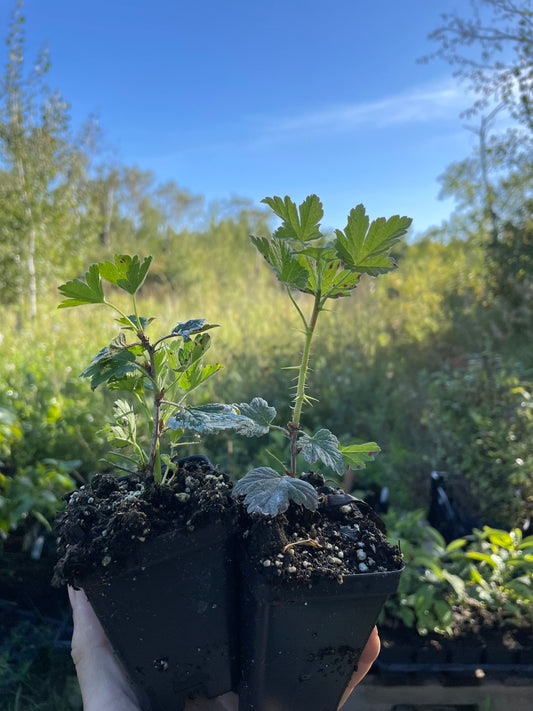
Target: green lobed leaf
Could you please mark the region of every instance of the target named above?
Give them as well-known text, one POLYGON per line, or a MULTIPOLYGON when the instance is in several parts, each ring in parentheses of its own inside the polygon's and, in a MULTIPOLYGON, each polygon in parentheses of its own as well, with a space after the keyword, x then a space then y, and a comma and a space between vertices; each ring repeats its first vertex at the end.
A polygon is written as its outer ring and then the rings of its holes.
POLYGON ((336 258, 332 260, 324 263, 317 264, 317 276, 311 273, 306 291, 314 295, 319 289, 324 298, 336 298, 349 296, 359 283, 361 277, 361 273, 353 272, 341 268, 341 264, 340 259, 336 258))
POLYGON ((195 431, 201 434, 214 434, 226 430, 233 430, 242 435, 250 437, 263 435, 269 433, 269 427, 266 423, 271 413, 275 417, 275 410, 269 407, 266 402, 256 398, 249 404, 235 405, 215 403, 181 409, 169 419, 168 426, 172 429, 182 428, 195 431), (240 413, 243 405, 248 415, 240 413), (258 420, 253 419, 257 416, 258 420))
POLYGON ((387 254, 390 250, 402 237, 407 232, 412 220, 406 217, 394 216, 387 220, 383 218, 378 218, 369 226, 369 219, 365 212, 364 206, 360 204, 350 212, 347 225, 344 231, 336 230, 336 238, 334 244, 337 255, 348 270, 361 273, 366 273, 373 276, 390 271, 396 268, 395 261, 387 254))
POLYGON ((115 420, 115 424, 110 426, 110 431, 111 435, 109 439, 119 448, 134 444, 136 440, 136 425, 135 414, 130 403, 125 400, 120 399, 115 402, 113 408, 113 413, 115 420))
POLYGON ((252 236, 251 240, 258 250, 264 257, 271 267, 279 280, 286 285, 304 291, 310 276, 309 269, 301 263, 298 257, 291 249, 287 243, 275 238, 270 241, 266 238, 257 238, 252 236))
POLYGON ((86 377, 91 378, 91 388, 94 389, 99 385, 108 381, 122 378, 128 374, 135 372, 137 368, 135 355, 126 347, 126 342, 124 334, 120 333, 111 341, 110 345, 102 349, 92 360, 90 365, 81 373, 81 377, 86 377))
POLYGON ((59 304, 58 308, 67 308, 86 304, 105 303, 104 293, 97 264, 93 264, 86 273, 86 283, 76 278, 58 287, 65 300, 59 304))
POLYGON ((375 458, 380 451, 380 447, 374 442, 362 444, 355 444, 344 446, 340 446, 340 450, 343 456, 348 462, 351 468, 356 470, 365 468, 366 462, 371 461, 375 458))
POLYGON ((339 443, 337 437, 330 431, 326 429, 320 429, 312 436, 303 433, 298 439, 297 443, 300 449, 302 455, 308 462, 312 464, 319 460, 327 467, 333 470, 338 474, 342 476, 345 469, 343 456, 339 448, 339 443))
POLYGON ((177 355, 177 361, 173 360, 173 367, 178 372, 182 372, 186 370, 193 364, 200 359, 210 346, 211 340, 209 333, 201 333, 195 337, 195 339, 184 340, 183 343, 175 342, 170 346, 170 352, 177 355))
POLYGON ((149 324, 153 322, 156 319, 153 317, 142 317, 142 316, 137 319, 137 315, 133 314, 125 318, 121 317, 116 319, 116 322, 124 326, 126 330, 133 330, 132 323, 137 331, 141 330, 144 332, 149 324))
POLYGON ((279 238, 291 239, 303 242, 314 240, 322 236, 319 228, 323 213, 322 203, 317 195, 309 195, 297 208, 295 203, 287 196, 283 199, 277 196, 264 198, 262 202, 268 205, 283 221, 282 225, 275 231, 275 236, 279 238))
POLYGON ((196 333, 201 333, 207 330, 218 327, 218 324, 208 324, 204 318, 197 318, 191 319, 185 322, 179 322, 176 327, 172 330, 172 334, 180 336, 186 341, 190 340, 190 335, 196 333))
POLYGON ((134 295, 143 283, 152 262, 152 256, 144 258, 142 263, 137 255, 132 257, 128 255, 115 255, 115 262, 102 262, 98 265, 100 276, 107 281, 114 285, 131 294, 134 295))
POLYGON ((209 364, 204 366, 198 361, 196 361, 178 378, 178 385, 183 392, 190 392, 196 388, 201 384, 221 370, 223 366, 220 364, 209 364))
POLYGON ((263 398, 255 397, 249 404, 245 403, 238 404, 237 407, 241 415, 246 417, 253 421, 257 425, 258 431, 262 429, 261 434, 267 434, 270 430, 270 425, 276 416, 276 411, 274 407, 268 405, 268 404, 263 398))
POLYGON ((316 510, 318 503, 318 494, 312 485, 300 479, 281 474, 268 467, 260 467, 250 471, 241 479, 235 485, 232 493, 234 497, 244 496, 244 504, 247 508, 248 513, 274 516, 287 510, 291 501, 312 511, 316 510))

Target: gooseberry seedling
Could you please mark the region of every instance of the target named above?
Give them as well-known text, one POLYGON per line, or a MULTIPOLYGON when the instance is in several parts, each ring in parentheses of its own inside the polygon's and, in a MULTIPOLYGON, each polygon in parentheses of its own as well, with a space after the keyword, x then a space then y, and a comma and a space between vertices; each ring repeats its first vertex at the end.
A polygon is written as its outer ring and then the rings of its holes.
POLYGON ((161 456, 160 439, 168 433, 172 444, 178 444, 185 430, 208 435, 230 430, 244 436, 262 436, 274 429, 282 432, 288 442, 288 457, 282 473, 270 467, 253 468, 234 487, 234 496, 243 496, 248 512, 274 516, 286 510, 291 500, 314 511, 319 504, 315 487, 297 476, 297 460, 300 455, 308 464, 322 466, 342 476, 347 465, 360 469, 378 453, 379 447, 374 443, 341 445, 331 430, 321 428, 312 434, 305 431, 301 424, 302 408, 313 399, 307 391, 311 347, 319 318, 330 300, 350 296, 364 273, 374 277, 397 268, 390 251, 405 234, 411 223, 408 217, 379 218, 370 223, 363 206, 359 205, 350 212, 345 229, 335 231, 335 238, 329 241, 319 228, 324 213, 317 195, 309 195, 299 207, 288 197, 265 198, 265 202, 282 221, 271 238, 251 237, 252 241, 282 284, 303 325, 303 346, 300 361, 296 366, 297 378, 290 422, 284 426, 274 424, 277 411, 259 396, 248 403, 189 405, 189 395, 222 368, 221 364, 204 364, 204 355, 210 345, 209 331, 217 326, 200 317, 180 322, 165 335, 151 339, 147 332, 154 319, 139 314, 136 296, 146 278, 152 259, 118 254, 114 260, 93 264, 87 272, 85 281, 75 279, 58 287, 64 299, 59 308, 93 304, 104 305, 116 313, 120 331, 107 347, 101 350, 81 375, 90 378, 92 389, 101 384, 129 393, 130 399, 118 399, 114 407, 115 423, 108 428, 114 466, 162 482, 172 469, 172 459, 161 456), (104 295, 103 282, 127 292, 131 297, 132 312, 129 316, 104 295), (150 448, 143 448, 138 435, 139 417, 150 424, 150 448), (295 292, 306 294, 308 299, 297 300, 295 292))

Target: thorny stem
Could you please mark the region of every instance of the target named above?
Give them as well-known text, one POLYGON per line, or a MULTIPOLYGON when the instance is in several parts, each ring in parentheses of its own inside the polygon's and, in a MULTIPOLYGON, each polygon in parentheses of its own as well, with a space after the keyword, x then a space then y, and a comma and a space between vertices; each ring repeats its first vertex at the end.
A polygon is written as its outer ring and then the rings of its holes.
POLYGON ((308 324, 297 306, 300 314, 305 325, 305 338, 302 356, 298 371, 297 388, 292 414, 292 418, 289 424, 289 431, 291 458, 291 472, 292 476, 296 476, 296 463, 299 450, 297 444, 297 440, 300 429, 300 421, 302 409, 305 399, 306 386, 311 350, 311 344, 317 321, 321 308, 321 293, 319 289, 314 296, 313 310, 308 324))
POLYGON ((297 388, 292 415, 291 423, 297 428, 299 428, 302 408, 305 400, 305 394, 307 377, 309 366, 311 348, 311 344, 320 310, 321 292, 315 294, 313 309, 309 323, 305 326, 305 342, 300 365, 298 371, 297 388))
POLYGON ((154 474, 154 469, 159 447, 160 431, 160 411, 161 401, 164 394, 160 391, 159 384, 155 378, 156 369, 155 358, 155 351, 144 334, 142 334, 145 340, 143 344, 148 352, 150 360, 150 369, 152 378, 154 383, 153 394, 152 436, 148 461, 146 469, 149 474, 154 474))

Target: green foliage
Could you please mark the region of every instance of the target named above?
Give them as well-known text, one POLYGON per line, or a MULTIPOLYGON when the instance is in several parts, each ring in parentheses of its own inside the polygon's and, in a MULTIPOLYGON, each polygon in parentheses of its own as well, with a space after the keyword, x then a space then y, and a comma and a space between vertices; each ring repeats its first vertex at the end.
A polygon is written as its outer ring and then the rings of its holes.
POLYGON ((318 462, 341 477, 345 471, 345 460, 361 469, 380 450, 374 443, 341 448, 338 438, 328 429, 321 427, 312 436, 301 429, 300 422, 303 405, 313 401, 307 391, 307 386, 311 347, 318 319, 328 300, 350 295, 357 285, 362 274, 373 276, 390 271, 397 266, 388 253, 406 232, 411 222, 410 218, 396 216, 387 220, 380 218, 370 223, 363 206, 359 205, 350 212, 345 231, 336 230, 336 239, 329 243, 320 231, 320 222, 323 216, 322 204, 316 195, 310 195, 298 207, 288 196, 267 198, 263 202, 269 205, 282 222, 271 239, 252 237, 252 241, 285 289, 303 324, 304 342, 300 363, 296 368, 298 375, 290 423, 282 430, 289 441, 290 464, 286 469, 287 476, 277 481, 269 467, 254 469, 245 475, 235 493, 243 493, 250 511, 261 512, 261 503, 265 506, 263 514, 279 513, 287 509, 289 498, 295 499, 304 485, 309 490, 300 502, 309 508, 317 508, 316 494, 310 485, 301 481, 296 490, 289 478, 297 476, 297 457, 300 453, 306 461, 312 464, 318 462), (312 295, 312 308, 307 318, 293 295, 293 290, 312 295))
POLYGON ((455 368, 445 367, 426 378, 427 398, 423 414, 423 420, 428 433, 428 447, 432 451, 431 468, 448 472, 450 481, 462 490, 461 501, 472 516, 480 516, 482 520, 511 527, 529 516, 528 500, 533 494, 533 405, 530 383, 521 382, 505 368, 496 357, 478 356, 455 368), (464 493, 465 487, 459 482, 466 482, 467 498, 464 493))
POLYGON ((8 476, 0 473, 0 531, 5 537, 13 530, 26 528, 32 521, 38 521, 51 531, 51 524, 58 509, 63 495, 75 488, 75 481, 68 475, 79 466, 79 461, 66 461, 47 460, 17 471, 14 475, 8 476))
POLYGON ((480 623, 490 626, 531 626, 533 622, 533 537, 524 538, 518 528, 507 531, 487 527, 474 531, 472 535, 446 543, 440 534, 425 522, 422 511, 414 511, 401 517, 390 513, 387 517, 389 541, 396 543, 399 539, 406 568, 401 578, 398 596, 387 601, 385 608, 385 617, 400 621, 408 627, 414 627, 422 635, 432 632, 453 635, 457 630, 458 622, 462 633, 464 623, 480 623))
POLYGON ((486 526, 481 530, 474 530, 472 535, 455 542, 451 556, 454 565, 465 582, 465 593, 461 601, 464 612, 482 619, 486 623, 533 627, 533 536, 524 537, 519 529, 515 528, 510 531, 496 529, 486 526))
POLYGON ((391 514, 387 519, 389 541, 396 543, 400 542, 405 568, 400 581, 398 595, 388 600, 385 605, 385 615, 394 619, 398 619, 408 627, 415 627, 420 635, 425 635, 432 631, 451 635, 453 628, 453 605, 464 593, 464 582, 456 573, 449 569, 449 549, 454 550, 454 543, 447 547, 441 535, 424 521, 422 511, 416 510, 400 517, 391 514))
POLYGON ((63 649, 58 648, 58 640, 62 635, 61 622, 54 623, 46 619, 32 618, 28 618, 9 628, 0 641, 0 711, 48 711, 51 707, 58 711, 80 711, 82 707, 81 696, 74 674, 74 670, 70 655, 63 649))
POLYGON ((274 516, 287 510, 290 500, 310 510, 316 510, 318 503, 315 490, 306 482, 293 476, 281 475, 270 467, 258 467, 250 471, 236 483, 233 492, 235 496, 243 496, 245 504, 249 513, 253 513, 274 516))
MULTIPOLYGON (((114 406, 115 424, 107 428, 108 438, 115 446, 112 455, 115 466, 126 471, 137 471, 146 476, 162 480, 160 440, 163 433, 173 429, 172 443, 176 445, 182 434, 183 427, 172 419, 178 411, 185 410, 184 401, 192 392, 220 369, 220 365, 203 365, 202 357, 210 345, 210 335, 204 332, 215 327, 201 319, 193 319, 179 324, 169 332, 152 341, 145 332, 155 319, 138 315, 136 295, 143 284, 152 262, 151 256, 140 261, 139 256, 116 255, 113 262, 107 261, 92 265, 86 273, 86 280, 74 279, 60 286, 59 290, 64 298, 58 308, 65 308, 98 304, 105 305, 119 316, 117 320, 121 329, 108 346, 102 349, 83 372, 81 376, 90 378, 93 389, 104 383, 112 390, 123 390, 133 397, 133 405, 129 406, 127 401, 118 400, 114 406), (131 297, 131 306, 134 313, 129 316, 104 296, 103 280, 125 292, 131 297), (137 418, 142 423, 148 423, 150 435, 147 450, 138 436, 137 418)), ((220 428, 220 405, 216 412, 203 410, 203 423, 215 420, 220 428)), ((194 429, 190 421, 187 428, 194 429)))
POLYGON ((21 425, 12 409, 0 406, 0 467, 5 466, 4 460, 8 457, 12 447, 22 439, 22 430, 21 425))
MULTIPOLYGON (((338 231, 335 243, 327 244, 318 227, 323 213, 319 199, 312 194, 298 208, 288 197, 266 199, 283 221, 271 240, 252 237, 253 242, 284 284, 305 328, 305 340, 291 422, 285 429, 272 424, 276 412, 264 399, 255 397, 250 403, 232 404, 210 403, 191 406, 185 404, 186 397, 221 368, 218 364, 205 366, 201 359, 210 344, 210 335, 204 332, 214 327, 203 319, 193 319, 180 323, 168 333, 151 341, 145 332, 155 319, 138 314, 136 295, 146 279, 152 260, 151 256, 141 261, 138 256, 116 255, 113 261, 100 262, 89 267, 84 280, 77 278, 60 285, 59 290, 63 297, 60 308, 100 304, 113 310, 122 329, 81 374, 91 379, 92 389, 102 384, 128 393, 133 399, 133 406, 123 399, 114 403, 115 424, 106 427, 108 438, 115 446, 112 456, 116 467, 162 480, 160 441, 162 434, 170 431, 173 446, 177 444, 186 430, 208 435, 230 430, 249 437, 267 434, 271 428, 281 430, 289 440, 291 460, 288 477, 296 477, 296 456, 300 453, 310 464, 318 461, 340 474, 344 471, 344 458, 337 439, 329 430, 321 428, 312 436, 302 431, 299 424, 302 405, 310 400, 305 391, 311 343, 318 316, 328 299, 347 295, 356 285, 362 272, 373 275, 393 269, 395 265, 387 253, 407 230, 411 220, 397 217, 368 223, 362 205, 351 212, 345 232, 338 231), (133 314, 129 315, 104 295, 103 280, 130 295, 133 314), (292 288, 313 296, 313 312, 308 322, 291 293, 292 288), (138 421, 149 422, 150 444, 147 450, 138 436, 138 421)), ((268 474, 264 481, 268 511, 281 512, 303 488, 309 491, 300 498, 303 504, 316 508, 316 493, 307 482, 286 483, 283 475, 272 493, 268 474)), ((345 448, 348 460, 362 468, 379 449, 373 444, 345 448)), ((259 468, 250 473, 254 486, 260 486, 258 473, 274 471, 267 468, 259 468)), ((247 502, 253 494, 247 479, 244 484, 247 502)))

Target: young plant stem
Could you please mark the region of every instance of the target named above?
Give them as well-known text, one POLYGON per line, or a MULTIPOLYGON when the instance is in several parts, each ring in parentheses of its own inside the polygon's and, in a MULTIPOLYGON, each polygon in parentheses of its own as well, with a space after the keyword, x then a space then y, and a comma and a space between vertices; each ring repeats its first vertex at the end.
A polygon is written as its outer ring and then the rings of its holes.
MULTIPOLYGON (((304 335, 305 333, 304 347, 298 373, 296 394, 293 408, 291 422, 289 426, 290 436, 291 464, 291 474, 296 477, 296 460, 298 453, 298 449, 296 443, 299 432, 302 408, 306 398, 305 396, 311 349, 311 345, 321 307, 321 294, 318 290, 315 295, 311 317, 308 323, 303 319, 305 324, 304 335)), ((302 315, 300 309, 298 308, 300 315, 302 315)))
POLYGON ((160 430, 160 410, 163 393, 160 391, 159 384, 155 378, 156 369, 155 358, 155 349, 146 341, 144 345, 149 354, 150 362, 150 369, 153 382, 153 399, 152 434, 149 457, 146 469, 148 476, 153 475, 156 480, 160 480, 161 476, 160 472, 154 472, 156 462, 159 448, 160 430))

